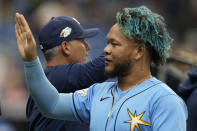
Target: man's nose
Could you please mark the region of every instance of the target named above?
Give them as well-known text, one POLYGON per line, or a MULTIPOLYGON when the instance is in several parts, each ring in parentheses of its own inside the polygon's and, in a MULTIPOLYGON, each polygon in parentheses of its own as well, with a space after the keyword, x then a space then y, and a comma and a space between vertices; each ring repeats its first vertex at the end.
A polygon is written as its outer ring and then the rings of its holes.
POLYGON ((87 51, 89 51, 91 49, 90 45, 86 42, 84 44, 87 51))
POLYGON ((105 54, 110 54, 111 53, 111 49, 109 43, 104 49, 105 54))

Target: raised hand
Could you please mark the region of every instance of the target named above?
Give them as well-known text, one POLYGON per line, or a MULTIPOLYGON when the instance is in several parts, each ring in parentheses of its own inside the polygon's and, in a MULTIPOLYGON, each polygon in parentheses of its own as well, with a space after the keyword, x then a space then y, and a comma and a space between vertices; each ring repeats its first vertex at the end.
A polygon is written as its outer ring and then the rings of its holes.
POLYGON ((18 50, 20 55, 24 61, 32 61, 36 59, 37 58, 36 47, 36 43, 34 38, 28 25, 28 24, 25 19, 24 16, 18 13, 16 13, 16 18, 15 31, 17 42, 18 50))

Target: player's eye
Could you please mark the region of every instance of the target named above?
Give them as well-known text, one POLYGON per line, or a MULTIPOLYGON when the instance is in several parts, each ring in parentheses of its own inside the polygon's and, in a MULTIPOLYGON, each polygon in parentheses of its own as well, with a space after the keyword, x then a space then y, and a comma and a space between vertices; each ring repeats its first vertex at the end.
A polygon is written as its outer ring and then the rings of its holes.
POLYGON ((118 44, 113 42, 111 43, 112 47, 114 47, 118 46, 118 44))

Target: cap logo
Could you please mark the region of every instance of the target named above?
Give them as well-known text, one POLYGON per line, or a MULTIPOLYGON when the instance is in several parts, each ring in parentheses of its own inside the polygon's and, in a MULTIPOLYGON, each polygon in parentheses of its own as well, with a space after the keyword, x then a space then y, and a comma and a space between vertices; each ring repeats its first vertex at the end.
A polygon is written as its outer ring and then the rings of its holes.
POLYGON ((60 34, 60 37, 64 37, 64 38, 68 37, 71 33, 72 29, 69 27, 67 27, 63 29, 60 34))

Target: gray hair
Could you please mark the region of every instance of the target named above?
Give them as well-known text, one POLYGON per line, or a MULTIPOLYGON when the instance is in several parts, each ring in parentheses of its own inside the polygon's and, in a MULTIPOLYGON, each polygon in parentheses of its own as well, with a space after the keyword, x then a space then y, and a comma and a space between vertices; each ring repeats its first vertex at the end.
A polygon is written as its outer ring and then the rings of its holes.
POLYGON ((50 61, 51 60, 57 55, 58 51, 58 46, 55 47, 50 49, 49 49, 45 51, 43 51, 43 53, 45 57, 46 61, 50 61))

